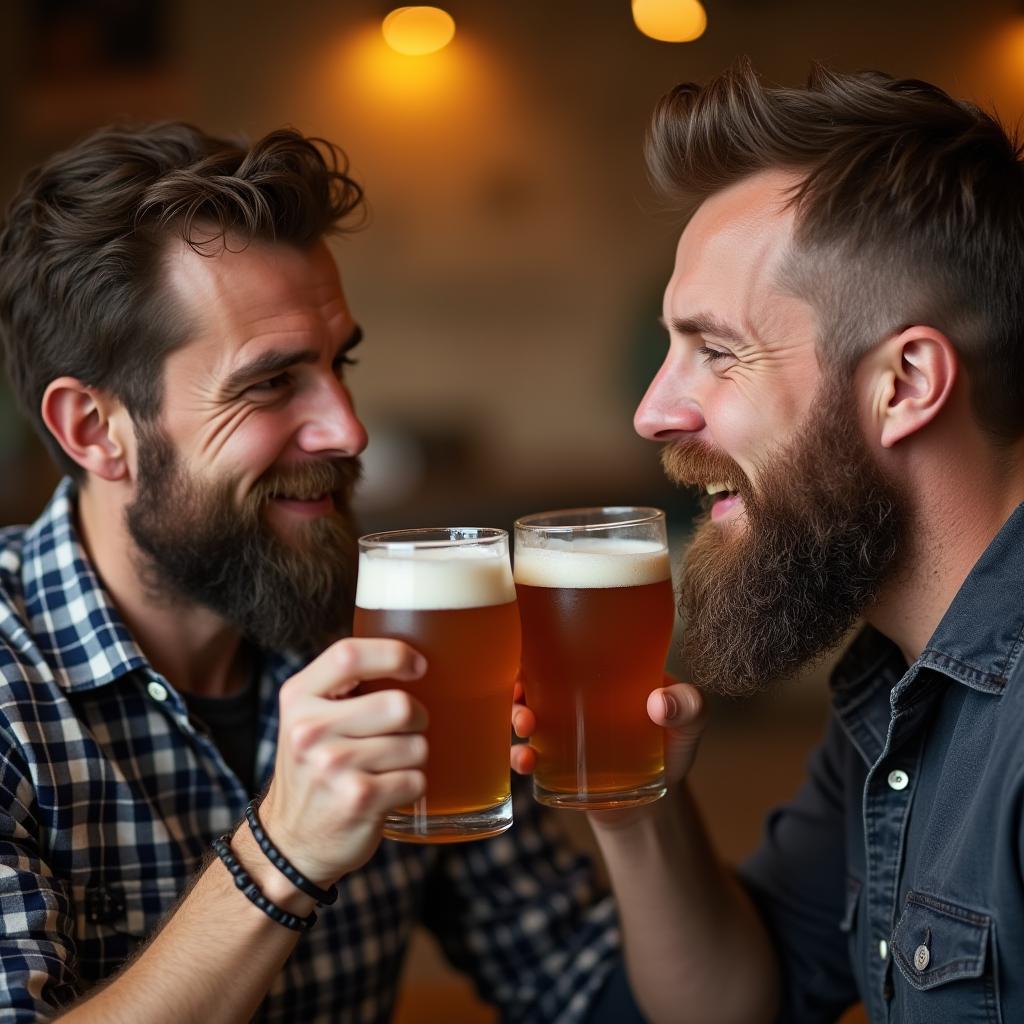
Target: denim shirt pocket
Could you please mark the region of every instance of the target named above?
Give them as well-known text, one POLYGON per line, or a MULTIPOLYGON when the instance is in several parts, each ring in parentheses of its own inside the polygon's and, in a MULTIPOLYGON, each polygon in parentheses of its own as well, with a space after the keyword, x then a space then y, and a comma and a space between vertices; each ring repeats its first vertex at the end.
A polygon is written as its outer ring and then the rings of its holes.
POLYGON ((993 924, 990 916, 925 893, 909 892, 890 947, 893 960, 910 989, 904 989, 906 1019, 926 1020, 934 1024, 977 1022, 1002 1024, 993 947, 993 924))

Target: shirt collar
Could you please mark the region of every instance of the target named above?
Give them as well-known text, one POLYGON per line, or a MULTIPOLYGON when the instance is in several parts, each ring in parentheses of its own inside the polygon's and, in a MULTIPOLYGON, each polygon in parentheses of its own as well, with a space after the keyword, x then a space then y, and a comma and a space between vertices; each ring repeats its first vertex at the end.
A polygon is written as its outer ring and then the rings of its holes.
MULTIPOLYGON (((921 668, 930 668, 976 690, 996 694, 1002 693, 1024 649, 1024 502, 1016 508, 978 560, 954 598, 906 680, 909 684, 921 668)), ((873 628, 867 626, 840 661, 832 675, 832 685, 837 705, 851 710, 880 686, 890 691, 908 669, 898 646, 873 628)))
POLYGON ((96 573, 82 545, 76 524, 77 492, 72 479, 62 480, 42 515, 26 530, 22 552, 22 573, 26 616, 37 647, 53 670, 56 682, 68 691, 83 691, 105 685, 135 670, 148 667, 147 660, 126 627, 96 573))
POLYGON ((992 693, 1002 693, 1020 657, 1024 638, 1024 506, 1023 502, 1014 511, 981 556, 960 588, 917 662, 921 666, 935 669, 976 690, 992 693))

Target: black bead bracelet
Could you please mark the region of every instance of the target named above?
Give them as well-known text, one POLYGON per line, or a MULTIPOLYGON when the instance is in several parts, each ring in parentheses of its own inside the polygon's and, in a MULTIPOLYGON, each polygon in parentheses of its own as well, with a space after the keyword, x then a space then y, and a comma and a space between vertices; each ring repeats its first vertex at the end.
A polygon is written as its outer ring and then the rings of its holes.
POLYGON ((224 835, 213 842, 213 848, 233 878, 236 885, 250 901, 274 921, 292 930, 302 932, 307 931, 316 923, 317 915, 313 912, 303 918, 286 911, 276 905, 265 896, 234 855, 229 845, 230 835, 224 835))
POLYGON ((262 827, 256 808, 256 801, 251 801, 246 808, 245 815, 252 834, 260 849, 272 864, 295 886, 322 906, 332 904, 336 901, 338 894, 337 886, 332 884, 329 889, 322 889, 299 872, 273 844, 262 827))

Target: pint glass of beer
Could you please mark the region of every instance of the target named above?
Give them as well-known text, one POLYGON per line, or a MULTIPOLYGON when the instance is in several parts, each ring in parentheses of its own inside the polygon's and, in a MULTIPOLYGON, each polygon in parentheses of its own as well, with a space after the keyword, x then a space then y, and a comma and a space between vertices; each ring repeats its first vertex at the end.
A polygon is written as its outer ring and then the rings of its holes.
POLYGON ((386 816, 384 836, 417 843, 442 843, 481 838, 505 831, 512 823, 509 752, 511 707, 520 654, 520 626, 505 530, 478 528, 441 528, 372 534, 361 538, 354 627, 356 637, 385 637, 403 640, 423 655, 429 664, 425 676, 411 682, 377 680, 362 684, 361 692, 398 688, 408 691, 426 707, 429 715, 426 795, 413 805, 386 816))
POLYGON ((538 802, 554 806, 587 809, 633 806, 655 801, 665 793, 662 729, 650 721, 645 708, 649 691, 661 685, 674 622, 674 607, 664 513, 654 508, 616 507, 577 509, 526 516, 515 523, 514 575, 523 630, 522 675, 526 701, 536 714, 537 727, 530 741, 538 753, 533 789, 538 802))

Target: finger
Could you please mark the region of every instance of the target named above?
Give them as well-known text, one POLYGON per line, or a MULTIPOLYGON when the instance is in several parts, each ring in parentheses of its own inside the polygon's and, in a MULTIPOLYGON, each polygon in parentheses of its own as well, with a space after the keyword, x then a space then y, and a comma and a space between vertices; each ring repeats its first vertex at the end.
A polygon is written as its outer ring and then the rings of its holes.
POLYGON ((315 763, 324 775, 353 770, 373 774, 377 774, 413 768, 421 768, 426 764, 428 750, 426 738, 419 734, 371 737, 359 740, 343 739, 332 739, 320 744, 310 752, 308 760, 315 763))
POLYGON ((356 738, 422 732, 427 728, 429 716, 422 703, 406 691, 395 689, 387 689, 353 696, 343 701, 331 702, 322 700, 310 701, 305 707, 305 712, 292 727, 292 740, 300 746, 318 742, 328 736, 339 736, 356 738))
POLYGON ((707 714, 706 704, 700 691, 688 684, 674 682, 670 685, 653 691, 648 697, 647 706, 648 715, 654 723, 671 730, 700 734, 706 724, 707 714))
POLYGON ((514 685, 513 700, 516 703, 522 703, 525 699, 525 690, 520 677, 518 676, 514 685))
POLYGON ((526 775, 530 774, 535 770, 537 758, 536 751, 526 744, 512 746, 510 754, 511 768, 519 774, 526 775))
POLYGON ((525 705, 519 704, 513 706, 512 715, 512 726, 517 736, 524 739, 529 738, 536 729, 536 717, 533 711, 525 705))
POLYGON ((399 640, 376 638, 346 638, 331 645, 288 683, 303 693, 326 697, 341 697, 351 692, 361 681, 384 678, 406 681, 421 677, 427 669, 426 659, 407 644, 399 640))
POLYGON ((413 803, 423 797, 426 792, 426 777, 424 771, 417 769, 406 769, 372 775, 348 775, 347 779, 358 779, 357 784, 343 787, 343 791, 356 797, 353 809, 362 813, 384 814, 413 803))

